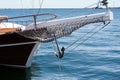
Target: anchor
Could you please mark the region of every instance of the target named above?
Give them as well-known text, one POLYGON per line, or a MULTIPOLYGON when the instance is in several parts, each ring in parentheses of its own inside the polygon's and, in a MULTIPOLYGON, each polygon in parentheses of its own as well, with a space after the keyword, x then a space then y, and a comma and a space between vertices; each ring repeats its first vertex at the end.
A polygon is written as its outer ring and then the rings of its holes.
POLYGON ((64 55, 65 48, 64 47, 60 48, 62 49, 60 50, 56 37, 54 33, 54 38, 56 45, 57 49, 57 53, 56 51, 55 54, 59 59, 62 59, 64 55))

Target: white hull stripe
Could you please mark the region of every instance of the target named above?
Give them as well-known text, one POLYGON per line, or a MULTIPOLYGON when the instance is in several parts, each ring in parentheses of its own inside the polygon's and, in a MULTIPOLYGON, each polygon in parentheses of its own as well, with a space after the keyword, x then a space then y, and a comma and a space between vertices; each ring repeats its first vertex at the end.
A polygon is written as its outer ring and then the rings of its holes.
POLYGON ((12 46, 23 45, 28 44, 37 43, 37 41, 33 41, 35 42, 28 42, 20 43, 8 44, 0 45, 0 47, 5 47, 12 46))
POLYGON ((30 67, 31 65, 31 61, 32 63, 33 56, 38 48, 39 48, 40 44, 40 42, 36 43, 36 44, 32 50, 30 54, 26 63, 26 67, 30 67))
POLYGON ((26 68, 26 66, 24 65, 16 65, 4 64, 0 64, 2 66, 4 66, 8 67, 6 66, 11 67, 13 67, 16 68, 14 67, 19 68, 26 68))

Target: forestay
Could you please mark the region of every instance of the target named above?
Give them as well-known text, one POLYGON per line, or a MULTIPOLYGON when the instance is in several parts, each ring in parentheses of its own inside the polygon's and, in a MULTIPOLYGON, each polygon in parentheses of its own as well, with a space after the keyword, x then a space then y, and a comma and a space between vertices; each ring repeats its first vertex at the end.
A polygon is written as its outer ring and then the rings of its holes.
POLYGON ((102 22, 111 21, 113 18, 113 13, 110 11, 106 12, 94 14, 81 16, 80 16, 68 18, 60 19, 51 20, 49 21, 37 22, 36 25, 32 24, 28 25, 24 30, 21 31, 23 32, 19 32, 19 34, 24 36, 35 40, 39 40, 41 42, 47 42, 51 41, 55 39, 55 37, 58 38, 65 36, 68 36, 69 35, 74 31, 80 28, 85 25, 93 23, 97 23, 102 22))

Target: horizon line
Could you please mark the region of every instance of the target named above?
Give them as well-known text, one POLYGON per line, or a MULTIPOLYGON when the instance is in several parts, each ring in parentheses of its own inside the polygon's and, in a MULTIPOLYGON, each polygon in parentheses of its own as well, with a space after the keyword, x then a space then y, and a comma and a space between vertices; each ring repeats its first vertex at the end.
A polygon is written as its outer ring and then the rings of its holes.
MULTIPOLYGON (((77 8, 71 8, 73 7, 69 8, 65 7, 67 8, 0 8, 1 9, 92 9, 96 7, 88 8, 79 8, 75 7, 77 8)), ((120 7, 108 7, 111 8, 120 8, 120 7)), ((103 9, 105 9, 104 7, 103 9)))

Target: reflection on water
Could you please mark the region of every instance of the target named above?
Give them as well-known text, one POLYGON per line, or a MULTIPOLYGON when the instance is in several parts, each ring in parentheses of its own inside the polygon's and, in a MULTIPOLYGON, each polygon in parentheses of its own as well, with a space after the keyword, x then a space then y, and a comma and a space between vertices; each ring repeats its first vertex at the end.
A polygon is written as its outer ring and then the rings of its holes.
POLYGON ((0 67, 0 80, 31 80, 31 69, 22 69, 18 68, 20 69, 16 68, 12 68, 4 67, 0 67))

